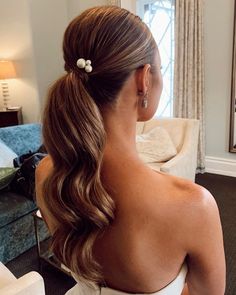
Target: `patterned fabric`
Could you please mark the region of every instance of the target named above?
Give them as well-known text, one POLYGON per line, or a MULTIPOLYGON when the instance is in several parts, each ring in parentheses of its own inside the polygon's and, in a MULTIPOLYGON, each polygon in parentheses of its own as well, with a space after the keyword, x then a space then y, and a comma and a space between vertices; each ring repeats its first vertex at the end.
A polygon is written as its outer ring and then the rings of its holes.
MULTIPOLYGON (((18 256, 36 244, 34 228, 34 223, 32 215, 32 210, 29 214, 25 215, 21 218, 10 223, 0 229, 0 260, 4 263, 9 261, 18 256)), ((38 228, 39 232, 40 240, 43 240, 49 236, 48 231, 44 223, 40 223, 38 228)))
POLYGON ((174 81, 174 116, 176 117, 198 119, 200 120, 200 133, 198 147, 198 153, 197 172, 204 172, 205 168, 205 129, 204 106, 204 68, 203 45, 203 0, 176 0, 175 3, 176 16, 175 31, 175 58, 174 81))
POLYGON ((36 209, 36 204, 28 199, 22 195, 14 193, 9 191, 5 191, 0 193, 0 228, 4 227, 6 225, 14 221, 31 212, 36 209))
MULTIPOLYGON (((29 200, 24 196, 10 191, 2 190, 0 194, 0 261, 5 263, 11 260, 30 248, 36 243, 35 239, 34 226, 32 212, 37 209, 35 202, 29 200)), ((41 124, 26 124, 24 125, 14 126, 10 127, 0 128, 0 139, 18 155, 21 155, 29 152, 29 150, 36 151, 41 144, 41 124)), ((48 237, 48 232, 45 225, 41 225, 40 230, 42 238, 48 237)))
POLYGON ((41 125, 39 124, 25 124, 23 125, 15 126, 0 128, 0 139, 10 148, 18 155, 21 155, 29 152, 30 151, 36 151, 40 146, 42 141, 41 138, 41 125))
POLYGON ((140 157, 144 162, 145 163, 154 163, 158 162, 158 163, 167 161, 174 157, 177 153, 177 151, 168 133, 164 128, 160 127, 156 127, 146 133, 144 133, 140 135, 136 135, 136 146, 138 153, 140 157))

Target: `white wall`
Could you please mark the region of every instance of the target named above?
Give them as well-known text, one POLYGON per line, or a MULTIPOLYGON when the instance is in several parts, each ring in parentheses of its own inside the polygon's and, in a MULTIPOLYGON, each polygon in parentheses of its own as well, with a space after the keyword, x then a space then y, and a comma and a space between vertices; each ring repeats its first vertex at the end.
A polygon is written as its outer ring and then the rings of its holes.
MULTIPOLYGON (((85 0, 87 1, 81 0, 69 0, 67 1, 68 9, 68 14, 69 20, 71 20, 75 17, 81 12, 91 7, 103 5, 106 5, 110 2, 106 0, 85 0)), ((136 0, 121 0, 121 7, 125 8, 133 12, 134 13, 136 13, 136 0)))
MULTIPOLYGON (((23 113, 25 122, 32 122, 38 120, 39 101, 35 70, 34 57, 30 27, 28 0, 8 0, 6 1, 1 1, 0 18, 0 59, 13 60, 16 67, 17 79, 9 80, 10 102, 11 105, 21 105, 23 108, 23 113)), ((3 107, 2 98, 0 101, 0 106, 3 107)))
POLYGON ((121 7, 126 9, 130 11, 135 14, 137 14, 136 5, 136 1, 132 0, 121 0, 121 7))
POLYGON ((77 16, 83 11, 87 9, 95 6, 106 5, 108 1, 104 0, 69 0, 67 1, 68 9, 68 19, 71 20, 77 16))
POLYGON ((67 6, 66 0, 41 0, 39 1, 29 0, 30 18, 30 23, 32 35, 32 40, 37 81, 39 98, 41 109, 47 92, 47 91, 52 82, 64 73, 64 67, 62 47, 63 34, 68 23, 67 6))
POLYGON ((204 19, 205 35, 205 79, 206 109, 206 154, 209 159, 207 162, 208 167, 212 165, 212 161, 225 161, 223 160, 229 161, 235 165, 232 169, 236 172, 236 154, 228 153, 229 145, 230 103, 231 89, 231 73, 232 59, 233 35, 234 0, 207 0, 205 3, 205 15, 204 19))
POLYGON ((44 98, 50 84, 63 73, 62 44, 62 37, 68 21, 66 0, 42 0, 38 1, 30 0, 1 0, 0 21, 0 59, 7 59, 15 61, 17 73, 17 78, 9 81, 11 100, 11 105, 20 105, 23 109, 23 117, 24 123, 39 121, 44 98))

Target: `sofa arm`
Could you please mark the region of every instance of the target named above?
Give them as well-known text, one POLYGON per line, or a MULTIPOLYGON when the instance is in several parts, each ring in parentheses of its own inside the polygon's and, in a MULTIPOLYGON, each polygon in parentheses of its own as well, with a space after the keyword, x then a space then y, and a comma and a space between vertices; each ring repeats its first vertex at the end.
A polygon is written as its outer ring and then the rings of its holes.
POLYGON ((34 271, 32 271, 19 278, 9 285, 4 287, 5 288, 0 289, 0 294, 9 295, 33 295, 31 294, 38 295, 45 295, 45 291, 44 282, 42 276, 38 273, 34 271))
POLYGON ((198 139, 199 137, 199 121, 195 120, 189 122, 188 126, 187 126, 183 144, 181 149, 177 155, 169 161, 163 164, 160 169, 163 172, 195 181, 195 177, 197 162, 198 139))
POLYGON ((4 287, 9 285, 13 283, 17 280, 16 278, 5 265, 1 262, 0 263, 0 295, 1 293, 1 289, 4 287))

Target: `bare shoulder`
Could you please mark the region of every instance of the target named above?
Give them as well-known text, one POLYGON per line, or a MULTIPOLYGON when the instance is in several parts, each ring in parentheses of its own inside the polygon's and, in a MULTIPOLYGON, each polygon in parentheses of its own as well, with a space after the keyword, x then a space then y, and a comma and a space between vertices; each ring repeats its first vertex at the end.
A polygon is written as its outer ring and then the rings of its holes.
POLYGON ((170 176, 171 185, 172 185, 175 193, 181 205, 185 204, 190 207, 192 207, 201 211, 207 210, 211 208, 216 210, 217 206, 215 200, 211 193, 205 188, 189 180, 181 178, 170 176))
POLYGON ((183 209, 181 217, 178 219, 182 233, 180 231, 180 237, 183 242, 182 245, 188 254, 187 259, 189 270, 187 278, 190 294, 224 294, 225 284, 225 263, 223 237, 219 211, 216 201, 210 192, 202 186, 183 180, 179 180, 175 181, 180 193, 183 192, 182 198, 180 198, 180 204, 183 209))
POLYGON ((38 166, 37 166, 35 174, 36 176, 36 182, 40 182, 40 183, 44 181, 48 175, 50 170, 54 167, 53 166, 51 158, 48 154, 47 156, 40 161, 38 166))
POLYGON ((175 183, 177 190, 177 195, 180 195, 180 206, 185 210, 184 214, 187 220, 186 220, 191 227, 195 226, 197 227, 202 226, 203 222, 207 222, 207 219, 218 218, 219 214, 218 208, 215 200, 212 194, 205 188, 199 185, 188 180, 181 179, 177 179, 175 183))
MULTIPOLYGON (((149 198, 145 198, 145 204, 148 205, 139 209, 143 211, 146 207, 148 214, 153 211, 153 216, 158 218, 160 212, 164 212, 170 221, 171 222, 198 223, 199 219, 205 214, 208 215, 210 211, 213 214, 218 214, 218 208, 214 198, 208 190, 201 186, 189 180, 163 173, 158 173, 149 174, 145 183, 142 188, 142 195, 146 196, 149 191, 149 198)), ((144 177, 142 174, 140 178, 144 177)), ((137 198, 136 194, 134 198, 137 198)))
POLYGON ((219 211, 215 199, 209 191, 203 187, 189 180, 184 179, 168 175, 164 175, 162 187, 163 186, 165 191, 161 197, 161 203, 165 205, 163 207, 169 220, 170 220, 170 224, 174 224, 178 226, 179 230, 176 230, 176 234, 178 232, 179 236, 183 238, 185 245, 189 244, 189 248, 195 237, 194 232, 202 232, 202 227, 211 227, 215 224, 219 224, 219 211))

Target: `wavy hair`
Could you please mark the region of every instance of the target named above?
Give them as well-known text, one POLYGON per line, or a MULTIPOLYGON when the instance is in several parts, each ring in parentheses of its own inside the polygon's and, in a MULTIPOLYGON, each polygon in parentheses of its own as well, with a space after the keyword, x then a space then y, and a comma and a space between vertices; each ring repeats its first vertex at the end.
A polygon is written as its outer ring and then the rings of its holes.
POLYGON ((56 257, 67 266, 70 270, 84 279, 95 282, 101 282, 103 278, 102 270, 93 255, 93 247, 95 241, 113 221, 115 213, 115 203, 104 187, 100 175, 106 139, 102 116, 102 109, 112 107, 122 87, 133 71, 148 63, 153 65, 156 48, 156 44, 149 30, 139 17, 134 15, 128 11, 114 6, 101 6, 86 10, 71 22, 65 31, 63 45, 66 74, 55 82, 49 91, 43 119, 43 134, 44 142, 53 162, 53 168, 44 183, 43 190, 45 204, 56 222, 56 226, 52 236, 52 249, 56 257), (92 61, 93 71, 89 73, 77 67, 76 63, 79 58, 84 58, 92 61))

